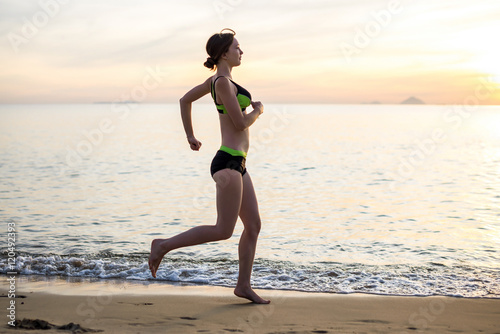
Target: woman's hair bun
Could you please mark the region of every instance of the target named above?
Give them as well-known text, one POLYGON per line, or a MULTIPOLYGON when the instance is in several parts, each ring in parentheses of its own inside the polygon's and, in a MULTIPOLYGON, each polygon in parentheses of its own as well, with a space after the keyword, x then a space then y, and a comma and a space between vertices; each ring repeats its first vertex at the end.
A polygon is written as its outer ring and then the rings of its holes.
POLYGON ((211 57, 208 57, 206 63, 205 61, 204 66, 210 69, 214 69, 214 68, 216 64, 215 60, 211 57))
POLYGON ((228 51, 234 40, 235 31, 226 28, 219 33, 212 35, 207 42, 206 49, 208 56, 207 60, 203 65, 210 69, 214 71, 218 62, 221 58, 224 53, 228 52, 228 51), (228 32, 223 32, 227 30, 228 32))

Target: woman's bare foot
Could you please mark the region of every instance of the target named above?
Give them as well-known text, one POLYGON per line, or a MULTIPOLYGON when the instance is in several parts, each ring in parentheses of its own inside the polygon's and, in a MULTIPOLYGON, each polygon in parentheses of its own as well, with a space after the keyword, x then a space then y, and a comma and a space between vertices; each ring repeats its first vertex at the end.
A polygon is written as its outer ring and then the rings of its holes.
POLYGON ((250 287, 246 287, 246 288, 241 287, 241 288, 237 286, 234 291, 234 294, 239 297, 248 299, 249 300, 255 303, 260 304, 269 304, 271 300, 266 300, 257 295, 254 290, 250 287))
POLYGON ((148 265, 149 263, 149 268, 153 277, 156 278, 156 273, 161 262, 164 256, 167 252, 163 249, 162 244, 162 242, 166 239, 154 239, 151 244, 151 251, 149 256, 148 265))

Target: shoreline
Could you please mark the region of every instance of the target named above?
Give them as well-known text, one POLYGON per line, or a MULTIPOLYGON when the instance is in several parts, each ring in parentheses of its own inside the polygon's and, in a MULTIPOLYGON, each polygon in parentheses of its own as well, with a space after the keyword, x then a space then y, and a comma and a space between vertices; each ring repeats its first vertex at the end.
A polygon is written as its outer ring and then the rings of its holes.
MULTIPOLYGON (((163 333, 168 332, 191 333, 224 333, 233 332, 256 333, 333 333, 337 332, 396 333, 416 333, 420 332, 439 333, 466 332, 499 333, 500 323, 500 300, 487 298, 413 297, 360 294, 335 294, 274 290, 257 290, 260 295, 273 301, 268 305, 256 305, 233 295, 232 288, 208 286, 180 286, 155 282, 141 283, 116 280, 69 280, 56 277, 17 276, 16 289, 16 319, 40 319, 59 326, 73 323, 87 329, 100 330, 106 333, 163 333)), ((2 305, 9 305, 8 283, 5 278, 0 285, 2 305)), ((44 330, 30 330, 30 333, 65 333, 59 329, 44 330)), ((0 328, 0 333, 13 333, 7 326, 8 317, 3 316, 5 323, 0 328)), ((4 314, 9 311, 4 306, 4 314)))

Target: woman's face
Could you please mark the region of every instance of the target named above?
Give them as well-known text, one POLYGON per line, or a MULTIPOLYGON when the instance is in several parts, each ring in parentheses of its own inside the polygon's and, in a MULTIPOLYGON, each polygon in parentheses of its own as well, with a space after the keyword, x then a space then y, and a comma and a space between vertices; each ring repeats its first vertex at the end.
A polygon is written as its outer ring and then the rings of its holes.
POLYGON ((241 57, 243 53, 243 52, 240 48, 238 41, 234 38, 232 43, 227 52, 225 53, 226 59, 229 65, 234 66, 239 66, 241 63, 241 57))

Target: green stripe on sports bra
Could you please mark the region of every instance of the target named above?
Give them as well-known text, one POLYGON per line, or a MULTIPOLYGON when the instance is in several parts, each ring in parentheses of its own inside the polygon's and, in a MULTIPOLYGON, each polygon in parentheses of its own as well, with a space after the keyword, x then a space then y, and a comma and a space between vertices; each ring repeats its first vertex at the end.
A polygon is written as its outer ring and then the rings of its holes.
MULTIPOLYGON (((236 96, 240 107, 242 111, 245 111, 246 107, 250 106, 251 104, 251 94, 244 88, 236 83, 232 80, 228 78, 236 87, 237 88, 237 92, 236 96)), ((226 114, 227 114, 227 110, 224 106, 223 104, 217 104, 216 99, 215 87, 215 83, 218 79, 222 77, 222 76, 215 78, 215 80, 211 84, 211 94, 217 109, 219 113, 226 114)))

